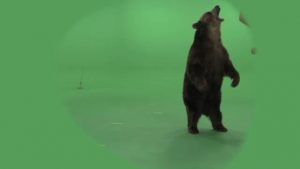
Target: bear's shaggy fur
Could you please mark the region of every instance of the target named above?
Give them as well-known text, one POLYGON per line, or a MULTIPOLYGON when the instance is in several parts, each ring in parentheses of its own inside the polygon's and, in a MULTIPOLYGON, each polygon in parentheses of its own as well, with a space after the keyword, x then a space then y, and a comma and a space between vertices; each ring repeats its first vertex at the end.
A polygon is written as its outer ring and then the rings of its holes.
POLYGON ((220 29, 223 19, 219 18, 220 7, 216 6, 213 10, 205 13, 197 23, 193 24, 193 28, 196 29, 194 40, 189 53, 186 69, 184 80, 183 98, 187 113, 188 119, 188 133, 195 134, 199 133, 197 126, 198 121, 202 114, 209 117, 211 121, 213 129, 220 132, 225 132, 227 131, 222 122, 222 113, 220 109, 221 99, 221 88, 224 76, 229 76, 232 80, 231 87, 236 87, 239 83, 240 79, 239 74, 232 64, 227 51, 224 47, 221 40, 221 33, 220 29))

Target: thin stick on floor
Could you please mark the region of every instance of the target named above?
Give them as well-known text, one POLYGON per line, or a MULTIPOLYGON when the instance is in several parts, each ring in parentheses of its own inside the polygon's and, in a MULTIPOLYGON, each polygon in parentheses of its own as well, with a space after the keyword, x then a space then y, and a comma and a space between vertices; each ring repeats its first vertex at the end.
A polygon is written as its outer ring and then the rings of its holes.
POLYGON ((78 89, 80 90, 84 89, 83 84, 83 74, 84 70, 83 65, 81 69, 81 74, 80 81, 78 89))

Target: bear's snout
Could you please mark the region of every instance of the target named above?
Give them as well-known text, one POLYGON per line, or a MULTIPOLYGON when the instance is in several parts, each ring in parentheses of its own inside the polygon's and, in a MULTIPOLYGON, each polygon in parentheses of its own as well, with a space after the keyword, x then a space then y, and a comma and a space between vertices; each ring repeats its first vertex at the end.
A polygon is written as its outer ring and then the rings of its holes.
POLYGON ((211 12, 217 16, 219 16, 220 11, 221 9, 219 5, 216 5, 212 11, 211 12))

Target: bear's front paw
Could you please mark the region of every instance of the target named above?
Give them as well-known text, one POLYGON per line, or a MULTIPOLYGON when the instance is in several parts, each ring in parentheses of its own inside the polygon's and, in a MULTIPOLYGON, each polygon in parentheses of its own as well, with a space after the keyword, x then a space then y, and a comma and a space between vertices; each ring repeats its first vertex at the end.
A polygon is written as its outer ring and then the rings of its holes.
POLYGON ((239 85, 240 79, 239 74, 237 74, 233 79, 231 85, 233 87, 237 87, 239 85))

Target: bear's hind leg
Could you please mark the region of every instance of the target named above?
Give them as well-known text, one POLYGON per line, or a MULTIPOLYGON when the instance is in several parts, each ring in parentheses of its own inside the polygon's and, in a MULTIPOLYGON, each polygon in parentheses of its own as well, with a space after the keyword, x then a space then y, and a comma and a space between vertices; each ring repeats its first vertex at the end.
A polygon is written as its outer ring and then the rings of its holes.
POLYGON ((217 92, 208 102, 209 104, 209 116, 212 126, 215 131, 222 132, 226 132, 228 131, 226 127, 223 125, 222 120, 222 113, 220 109, 221 99, 221 92, 217 92))
POLYGON ((202 114, 202 112, 200 111, 202 108, 202 107, 198 105, 199 106, 186 106, 186 109, 188 117, 188 132, 192 134, 198 134, 199 132, 197 125, 200 118, 202 114))
POLYGON ((210 117, 209 115, 212 125, 212 126, 215 131, 222 132, 226 132, 228 131, 226 127, 223 125, 222 120, 222 115, 221 111, 217 111, 217 110, 215 111, 210 113, 210 117))
POLYGON ((199 120, 201 116, 201 114, 197 112, 191 112, 189 113, 188 114, 188 132, 192 134, 198 134, 199 132, 197 125, 199 120))

